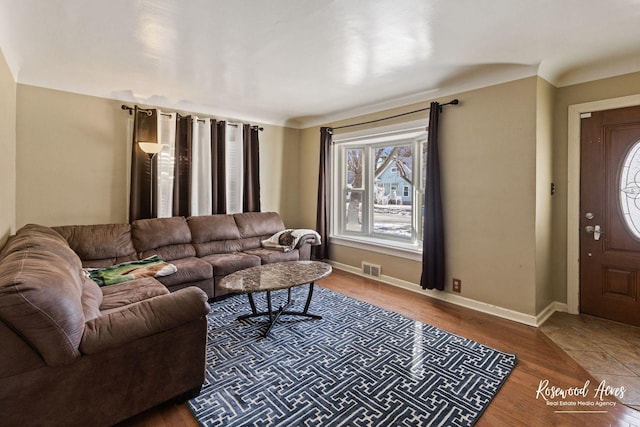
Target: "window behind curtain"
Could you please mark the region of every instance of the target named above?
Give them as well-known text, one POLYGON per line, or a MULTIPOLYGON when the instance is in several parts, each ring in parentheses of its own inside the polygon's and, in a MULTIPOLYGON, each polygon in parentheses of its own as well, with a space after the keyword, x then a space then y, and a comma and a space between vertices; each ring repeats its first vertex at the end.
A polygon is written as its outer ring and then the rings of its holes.
POLYGON ((211 174, 215 173, 212 169, 211 136, 210 118, 203 119, 193 116, 191 175, 191 215, 210 215, 212 212, 212 197, 211 174))
POLYGON ((174 177, 176 129, 176 113, 169 114, 160 112, 158 115, 158 143, 163 145, 162 151, 157 155, 157 192, 158 196, 157 205, 157 217, 171 217, 173 214, 173 193, 174 177))
POLYGON ((226 209, 228 214, 243 212, 243 169, 244 165, 243 148, 243 129, 241 125, 231 124, 227 124, 225 147, 226 177, 226 209))

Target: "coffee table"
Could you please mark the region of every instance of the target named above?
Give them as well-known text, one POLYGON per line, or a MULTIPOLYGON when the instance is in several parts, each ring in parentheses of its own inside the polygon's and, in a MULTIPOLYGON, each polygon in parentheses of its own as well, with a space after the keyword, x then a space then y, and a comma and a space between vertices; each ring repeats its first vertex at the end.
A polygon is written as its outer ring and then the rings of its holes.
POLYGON ((281 315, 300 316, 315 319, 321 319, 322 317, 308 312, 313 292, 314 282, 328 276, 333 268, 327 263, 315 261, 291 261, 261 265, 238 271, 224 277, 219 284, 220 287, 234 293, 247 293, 252 312, 238 317, 238 320, 263 316, 270 316, 263 337, 267 337, 276 322, 281 315), (286 309, 292 304, 291 293, 291 288, 309 283, 309 290, 303 311, 291 311, 286 309), (284 289, 288 290, 287 302, 276 310, 272 308, 271 292, 284 289), (254 292, 266 292, 267 311, 258 311, 253 298, 254 292))

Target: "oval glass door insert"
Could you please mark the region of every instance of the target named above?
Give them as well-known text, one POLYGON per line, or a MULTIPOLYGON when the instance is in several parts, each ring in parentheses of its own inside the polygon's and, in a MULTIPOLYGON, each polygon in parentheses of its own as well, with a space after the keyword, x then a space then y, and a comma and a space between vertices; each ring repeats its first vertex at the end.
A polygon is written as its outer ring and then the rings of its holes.
POLYGON ((623 165, 620 176, 620 202, 625 224, 630 232, 638 239, 640 239, 640 140, 635 142, 624 159, 623 165))

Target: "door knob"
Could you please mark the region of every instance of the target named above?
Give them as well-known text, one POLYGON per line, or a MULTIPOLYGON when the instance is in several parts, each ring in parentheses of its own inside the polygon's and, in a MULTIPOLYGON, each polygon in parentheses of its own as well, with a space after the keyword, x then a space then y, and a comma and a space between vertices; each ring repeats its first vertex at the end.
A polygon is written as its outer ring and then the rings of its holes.
POLYGON ((592 233, 594 238, 594 240, 600 240, 600 238, 603 233, 603 232, 600 225, 590 226, 590 225, 585 227, 585 231, 590 234, 592 233))
POLYGON ((594 239, 595 241, 599 240, 601 235, 602 234, 600 225, 595 225, 593 233, 594 239))

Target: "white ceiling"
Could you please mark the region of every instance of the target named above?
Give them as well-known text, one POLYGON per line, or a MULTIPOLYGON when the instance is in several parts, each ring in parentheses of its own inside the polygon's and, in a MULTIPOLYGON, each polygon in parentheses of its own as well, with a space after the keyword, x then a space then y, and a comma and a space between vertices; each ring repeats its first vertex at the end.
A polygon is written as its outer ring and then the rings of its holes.
POLYGON ((17 82, 25 84, 249 121, 300 126, 444 96, 465 90, 538 74, 557 86, 561 86, 640 70, 640 0, 217 0, 0 0, 0 47, 17 82))

